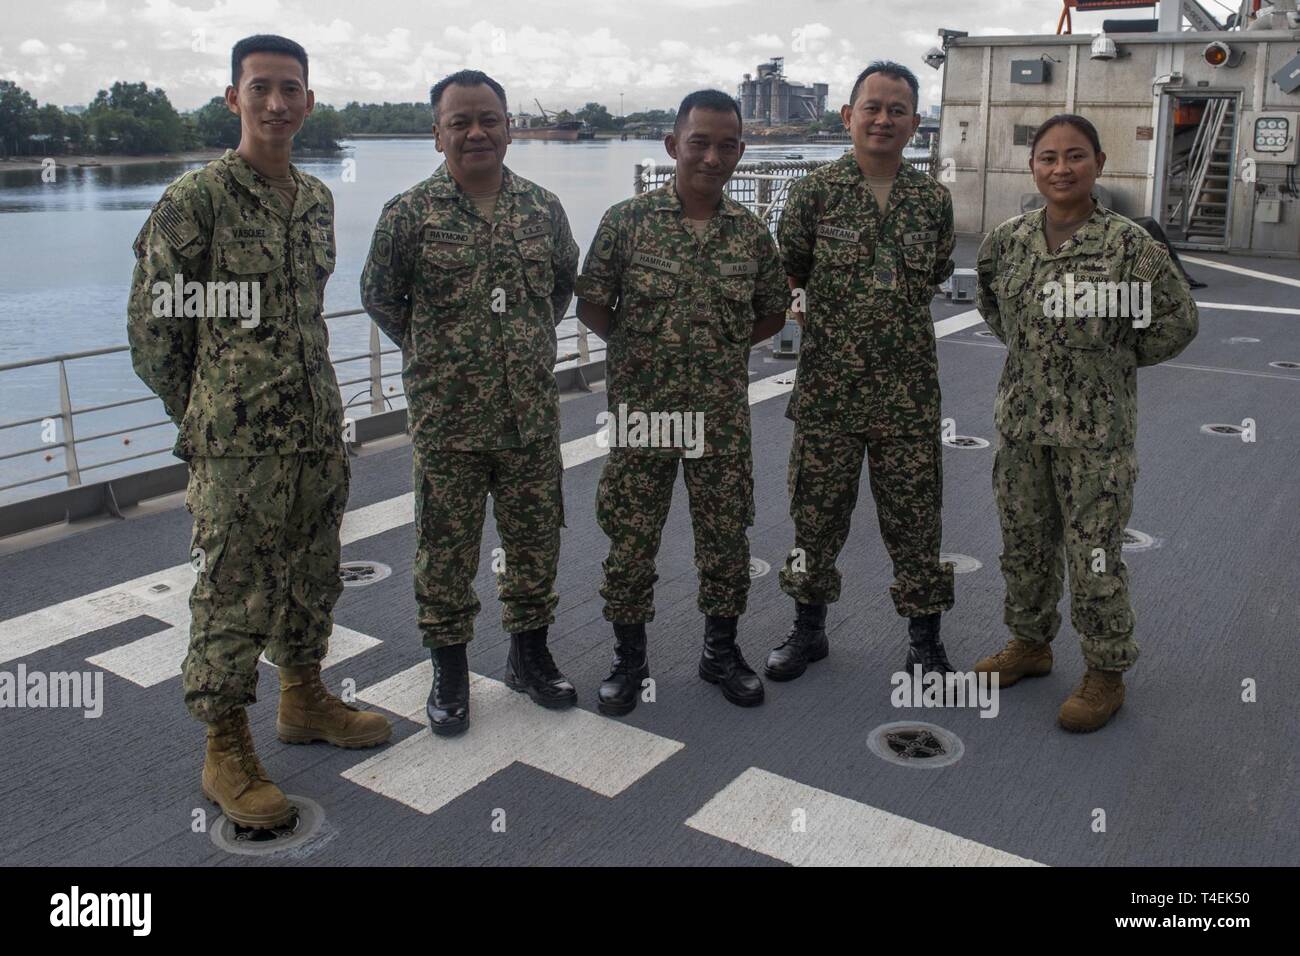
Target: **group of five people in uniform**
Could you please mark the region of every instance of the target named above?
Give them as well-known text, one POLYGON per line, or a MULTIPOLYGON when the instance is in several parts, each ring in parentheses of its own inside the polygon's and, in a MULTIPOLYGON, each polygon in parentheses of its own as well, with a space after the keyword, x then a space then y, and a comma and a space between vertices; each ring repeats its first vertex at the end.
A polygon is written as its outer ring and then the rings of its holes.
MULTIPOLYGON (((504 682, 547 708, 571 707, 577 696, 548 649, 564 512, 555 330, 576 293, 578 318, 604 340, 611 438, 630 419, 667 426, 611 445, 597 488, 596 519, 610 541, 600 591, 615 640, 614 667, 597 692, 600 712, 623 716, 634 709, 650 674, 646 625, 654 619, 655 562, 681 461, 692 523, 704 635, 698 674, 741 707, 763 702, 764 686, 736 643, 751 581, 747 530, 755 518, 748 366, 751 347, 781 330, 789 310, 803 330, 795 385, 786 415, 795 423, 787 479, 795 541, 778 578, 795 605, 794 625, 764 663, 767 678, 788 682, 828 655, 826 612, 842 591, 836 560, 846 542, 865 460, 883 542, 893 565, 892 601, 908 624, 907 669, 952 673, 940 635, 940 616, 954 605, 953 566, 940 558, 942 466, 940 386, 930 299, 953 270, 953 206, 949 190, 902 159, 919 122, 917 80, 905 66, 879 61, 861 72, 841 113, 853 149, 792 183, 774 238, 763 221, 724 191, 746 148, 735 98, 713 89, 687 95, 664 142, 677 167, 671 180, 606 211, 582 266, 560 199, 504 166, 510 128, 504 89, 481 71, 459 71, 432 87, 435 145, 446 161, 429 177, 383 206, 360 281, 364 309, 401 351, 413 457, 416 620, 434 670, 426 713, 433 733, 453 736, 468 726, 470 687, 466 649, 480 605, 474 591, 488 494, 505 556, 497 584, 509 646, 504 682)), ((170 185, 138 235, 128 326, 134 367, 178 426, 176 453, 191 464, 187 504, 194 517, 191 643, 182 669, 186 706, 209 730, 202 789, 237 824, 276 827, 294 811, 256 756, 247 718, 263 650, 280 675, 277 733, 283 741, 369 748, 390 739, 388 718, 341 701, 320 680, 339 584, 340 529, 350 482, 340 395, 330 358, 321 302, 336 259, 331 191, 290 163, 292 139, 313 107, 306 52, 292 40, 261 34, 235 45, 226 103, 242 122, 239 147, 170 185), (157 290, 181 275, 204 283, 257 282, 257 321, 159 310, 157 290)), ((1058 115, 1037 128, 1029 165, 1046 205, 994 228, 978 251, 978 309, 1008 352, 995 404, 999 441, 992 478, 1002 528, 1008 646, 974 666, 1008 684, 1049 671, 1065 568, 1088 671, 1058 717, 1066 729, 1098 729, 1123 701, 1122 674, 1138 656, 1121 544, 1137 472, 1135 368, 1175 356, 1196 333, 1196 305, 1163 246, 1090 195, 1105 160, 1095 129, 1082 116, 1058 115), (1045 309, 1043 289, 1069 272, 1083 280, 1146 284, 1149 308, 1138 323, 1084 309, 1045 309)))

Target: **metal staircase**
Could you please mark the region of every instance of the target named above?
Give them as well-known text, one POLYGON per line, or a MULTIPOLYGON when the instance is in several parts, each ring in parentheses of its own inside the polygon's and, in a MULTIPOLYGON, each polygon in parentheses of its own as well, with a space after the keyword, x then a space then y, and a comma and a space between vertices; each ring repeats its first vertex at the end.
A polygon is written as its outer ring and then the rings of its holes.
POLYGON ((1182 213, 1182 238, 1185 243, 1200 246, 1226 246, 1228 238, 1228 204, 1233 171, 1235 137, 1236 99, 1224 97, 1209 100, 1188 160, 1186 181, 1188 186, 1176 210, 1182 213))

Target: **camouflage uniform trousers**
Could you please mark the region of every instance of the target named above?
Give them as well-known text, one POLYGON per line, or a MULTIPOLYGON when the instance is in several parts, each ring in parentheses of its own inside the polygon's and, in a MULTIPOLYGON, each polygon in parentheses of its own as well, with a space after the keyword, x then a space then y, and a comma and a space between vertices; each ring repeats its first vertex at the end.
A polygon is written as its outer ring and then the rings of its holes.
POLYGON ((183 666, 184 701, 193 716, 210 724, 232 708, 254 703, 258 660, 263 651, 276 666, 303 666, 319 663, 327 653, 334 606, 341 592, 339 532, 349 493, 350 469, 341 447, 338 451, 240 457, 197 457, 191 460, 186 504, 195 518, 191 557, 197 576, 190 598, 191 640, 183 666))
POLYGON ((558 597, 554 589, 564 515, 562 484, 563 463, 557 434, 520 448, 475 451, 431 450, 414 455, 415 518, 417 541, 414 582, 423 645, 432 648, 467 643, 473 638, 473 622, 481 607, 473 586, 480 558, 486 498, 491 493, 494 518, 504 552, 504 571, 498 574, 498 597, 502 604, 502 629, 513 634, 553 624, 558 597))
POLYGON ((600 593, 605 600, 604 617, 612 623, 635 624, 654 620, 653 589, 657 578, 655 562, 673 495, 679 459, 682 463, 695 544, 695 563, 699 577, 698 608, 706 615, 725 617, 740 616, 745 611, 750 584, 748 528, 755 518, 751 453, 681 458, 613 448, 602 472, 597 491, 597 522, 610 541, 600 593))
POLYGON ((780 573, 781 590, 803 604, 830 604, 840 598, 841 575, 835 563, 847 539, 857 499, 864 456, 868 462, 869 480, 884 546, 891 557, 895 579, 889 590, 899 616, 918 617, 949 610, 954 604, 953 564, 940 562, 942 486, 942 451, 937 435, 876 437, 860 433, 817 433, 795 430, 788 476, 790 511, 795 527, 795 547, 780 573), (802 559, 802 571, 795 566, 802 559))
POLYGON ((1002 439, 995 455, 992 481, 1003 535, 1002 570, 1007 587, 1003 619, 1015 638, 1036 643, 1053 641, 1062 620, 1057 608, 1068 564, 1071 594, 1071 622, 1080 636, 1083 655, 1089 667, 1119 672, 1130 668, 1139 656, 1134 636, 1135 621, 1128 593, 1128 573, 1122 558, 1123 531, 1132 511, 1132 493, 1138 470, 1132 446, 1101 452, 1002 439))

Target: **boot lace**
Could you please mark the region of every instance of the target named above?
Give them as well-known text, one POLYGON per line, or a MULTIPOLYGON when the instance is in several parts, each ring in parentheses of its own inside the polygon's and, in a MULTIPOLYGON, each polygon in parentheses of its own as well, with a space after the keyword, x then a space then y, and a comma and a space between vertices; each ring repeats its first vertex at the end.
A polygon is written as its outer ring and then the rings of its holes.
POLYGON ((939 641, 931 641, 919 647, 923 670, 928 670, 934 668, 940 668, 948 670, 953 670, 947 658, 945 649, 939 641))
POLYGON ((1089 671, 1085 675, 1076 695, 1092 704, 1101 704, 1107 696, 1107 686, 1104 678, 1098 674, 1089 671))
POLYGON ((562 676, 551 654, 548 646, 543 641, 525 641, 520 653, 528 660, 529 669, 539 674, 548 682, 559 680, 562 676))
POLYGON ((254 781, 270 782, 269 776, 256 754, 249 724, 246 715, 241 711, 235 719, 235 723, 231 730, 237 758, 240 767, 249 778, 254 781))

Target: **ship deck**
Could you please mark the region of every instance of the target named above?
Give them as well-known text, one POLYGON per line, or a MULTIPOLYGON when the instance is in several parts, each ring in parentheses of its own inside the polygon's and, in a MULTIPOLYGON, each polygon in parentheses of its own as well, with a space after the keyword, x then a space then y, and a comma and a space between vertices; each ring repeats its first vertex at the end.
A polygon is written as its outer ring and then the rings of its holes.
MULTIPOLYGON (((577 709, 546 712, 500 684, 507 655, 489 558, 499 539, 488 520, 476 586, 484 606, 471 647, 472 725, 462 738, 434 739, 422 721, 430 667, 414 624, 410 446, 396 439, 355 459, 343 557, 390 565, 392 576, 342 594, 326 681, 353 681, 359 700, 393 718, 394 740, 371 752, 282 745, 274 736, 276 676, 265 661, 251 722, 263 762, 287 793, 309 797, 324 809, 322 827, 301 846, 262 858, 228 854, 192 825, 195 809, 216 816, 198 788, 204 730, 183 708, 178 670, 188 630, 190 518, 177 494, 116 519, 7 541, 1 554, 0 671, 103 671, 103 716, 92 720, 71 709, 0 709, 0 859, 11 865, 507 864, 748 865, 809 864, 1278 865, 1299 863, 1295 686, 1300 685, 1300 369, 1271 368, 1270 361, 1300 362, 1300 265, 1293 261, 1199 255, 1187 268, 1200 279, 1201 335, 1176 361, 1140 371, 1139 479, 1131 528, 1152 537, 1152 547, 1127 554, 1142 652, 1120 713, 1099 733, 1075 737, 1057 728, 1054 715, 1084 669, 1065 603, 1053 674, 1004 691, 992 720, 973 709, 899 709, 891 705, 890 675, 902 668, 906 633, 887 596, 890 571, 866 486, 840 563, 845 590, 827 620, 832 654, 793 683, 768 682, 762 707, 738 709, 695 675, 702 629, 684 488, 679 480, 658 561, 657 615, 648 632, 657 700, 616 721, 596 712, 595 692, 609 665, 613 643, 597 592, 606 542, 594 519, 594 495, 603 455, 592 439, 603 393, 568 395, 562 403, 566 513, 552 650, 580 694, 577 709), (877 726, 906 719, 937 724, 962 740, 963 756, 945 767, 896 767, 869 751, 867 737, 877 726), (1256 421, 1257 441, 1203 433, 1203 424, 1256 421), (1257 702, 1242 701, 1245 681, 1257 685, 1257 702)), ((775 574, 793 541, 785 483, 792 424, 783 416, 794 366, 759 348, 750 361, 757 503, 751 555, 773 569, 755 577, 739 641, 755 666, 788 630, 792 612, 775 574)), ((957 578, 957 606, 943 621, 951 661, 962 669, 1005 640, 990 448, 945 448, 944 550, 982 563, 957 578)), ((967 305, 934 300, 945 411, 961 434, 994 440, 991 405, 1004 351, 967 305)), ((974 243, 962 240, 957 265, 973 265, 974 243)))

